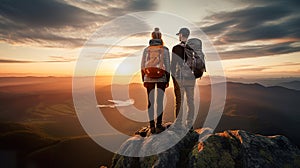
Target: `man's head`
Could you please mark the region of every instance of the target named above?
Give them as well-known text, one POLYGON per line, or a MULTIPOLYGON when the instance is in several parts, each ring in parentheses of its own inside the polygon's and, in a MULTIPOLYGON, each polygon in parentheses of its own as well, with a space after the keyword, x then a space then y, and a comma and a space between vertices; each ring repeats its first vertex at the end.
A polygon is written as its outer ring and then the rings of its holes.
POLYGON ((186 41, 188 38, 190 34, 190 30, 187 28, 181 28, 177 34, 175 34, 179 36, 179 40, 182 41, 186 41))

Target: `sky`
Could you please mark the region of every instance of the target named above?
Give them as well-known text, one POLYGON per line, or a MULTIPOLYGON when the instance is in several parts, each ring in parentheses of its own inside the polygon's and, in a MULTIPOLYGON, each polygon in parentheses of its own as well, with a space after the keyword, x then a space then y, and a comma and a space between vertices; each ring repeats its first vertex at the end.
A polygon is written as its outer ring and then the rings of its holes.
MULTIPOLYGON (((169 20, 163 17, 153 20, 154 24, 150 27, 134 20, 129 19, 130 27, 125 26, 121 29, 116 27, 119 18, 132 13, 149 11, 164 12, 183 18, 196 25, 207 37, 218 53, 225 73, 227 77, 238 78, 242 77, 263 78, 300 77, 300 10, 300 1, 294 0, 226 0, 222 1, 216 0, 189 0, 185 1, 177 0, 131 0, 18 0, 0 0, 0 76, 72 76, 78 60, 88 42, 93 42, 92 38, 105 26, 110 25, 104 34, 97 34, 102 37, 93 45, 94 56, 89 55, 88 58, 101 63, 98 67, 97 75, 130 75, 139 73, 134 67, 139 62, 143 48, 147 46, 151 31, 154 27, 156 22, 160 26, 166 46, 170 49, 178 43, 175 34, 181 28, 163 24, 169 20), (132 35, 124 39, 123 35, 130 30, 144 30, 143 28, 150 31, 132 35), (110 42, 119 41, 112 48, 110 42), (99 60, 99 55, 106 55, 99 60), (110 47, 109 51, 105 50, 110 47)), ((210 51, 204 45, 204 53, 210 51)), ((213 66, 209 70, 214 71, 213 66)))

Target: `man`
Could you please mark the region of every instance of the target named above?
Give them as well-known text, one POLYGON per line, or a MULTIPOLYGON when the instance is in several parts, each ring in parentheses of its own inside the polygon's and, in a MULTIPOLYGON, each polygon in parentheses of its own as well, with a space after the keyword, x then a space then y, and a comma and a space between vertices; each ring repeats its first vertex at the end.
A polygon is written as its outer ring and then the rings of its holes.
POLYGON ((193 129, 194 113, 194 91, 195 81, 196 79, 194 77, 190 78, 184 78, 182 74, 182 69, 183 65, 186 60, 186 56, 184 51, 186 46, 186 43, 190 34, 190 30, 187 28, 181 28, 179 32, 180 33, 175 34, 179 37, 180 44, 177 45, 173 47, 172 51, 171 72, 174 86, 175 100, 176 104, 175 109, 176 118, 174 127, 193 129), (186 95, 188 109, 187 113, 187 120, 183 122, 183 107, 184 95, 186 95))

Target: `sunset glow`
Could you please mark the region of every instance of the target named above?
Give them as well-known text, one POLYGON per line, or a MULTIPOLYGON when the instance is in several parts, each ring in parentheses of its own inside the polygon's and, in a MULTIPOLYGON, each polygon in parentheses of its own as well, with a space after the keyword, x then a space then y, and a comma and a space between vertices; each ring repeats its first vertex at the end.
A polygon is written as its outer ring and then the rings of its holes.
MULTIPOLYGON (((162 12, 169 12, 184 18, 198 25, 207 35, 219 53, 227 77, 280 77, 284 76, 299 77, 300 68, 299 26, 296 21, 299 17, 298 12, 290 6, 266 2, 248 2, 244 1, 236 3, 229 1, 209 1, 191 1, 188 8, 182 8, 184 2, 167 0, 162 2, 158 1, 147 3, 144 10, 156 10, 162 12), (263 15, 270 15, 264 19, 263 15), (278 13, 274 12, 278 8, 278 13)), ((111 12, 110 8, 120 8, 120 4, 111 3, 107 6, 102 6, 95 1, 93 5, 70 0, 71 1, 56 1, 50 2, 60 6, 65 7, 67 11, 60 11, 56 13, 70 12, 72 15, 55 20, 42 15, 38 16, 29 13, 24 16, 15 16, 14 11, 6 10, 0 14, 2 25, 7 25, 1 27, 0 52, 0 76, 73 76, 77 59, 80 54, 84 44, 93 33, 102 26, 118 16, 142 10, 129 8, 111 12), (16 22, 27 27, 17 27, 16 22), (9 26, 13 27, 14 31, 5 27, 9 26)), ((111 30, 109 38, 96 46, 101 50, 94 51, 99 55, 105 54, 102 59, 92 58, 96 60, 99 59, 99 69, 95 75, 133 75, 138 71, 131 66, 136 66, 140 60, 143 48, 147 46, 150 34, 132 36, 125 39, 118 39, 119 30, 111 30), (110 38, 120 40, 120 42, 108 51, 104 50, 109 44, 110 38)), ((177 39, 168 34, 163 34, 165 45, 170 49, 178 43, 177 39)), ((167 25, 165 29, 161 28, 163 33, 176 31, 180 28, 167 25)), ((12 7, 17 4, 10 3, 5 6, 0 4, 0 8, 12 7)), ((41 8, 47 8, 43 2, 38 2, 41 8)), ((31 9, 31 6, 24 6, 21 10, 31 9)), ((157 20, 157 24, 162 24, 165 20, 157 20)), ((207 52, 207 48, 203 45, 203 50, 207 52)))

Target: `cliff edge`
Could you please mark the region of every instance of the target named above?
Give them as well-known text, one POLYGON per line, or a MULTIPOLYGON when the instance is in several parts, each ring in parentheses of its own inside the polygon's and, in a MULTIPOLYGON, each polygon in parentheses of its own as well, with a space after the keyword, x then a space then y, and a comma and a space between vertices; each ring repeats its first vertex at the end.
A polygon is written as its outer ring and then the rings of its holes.
MULTIPOLYGON (((215 168, 219 167, 230 168, 245 167, 258 168, 262 167, 266 168, 287 167, 300 167, 300 151, 297 146, 290 142, 286 137, 281 135, 269 136, 264 136, 252 133, 242 130, 228 130, 221 133, 210 133, 213 131, 208 128, 203 128, 190 131, 174 146, 167 150, 156 155, 144 157, 129 157, 115 154, 112 163, 113 168, 123 167, 121 168, 139 167, 143 168, 148 167, 199 167, 215 168)), ((157 143, 149 143, 149 142, 158 140, 154 136, 150 136, 148 128, 143 128, 137 132, 136 135, 125 142, 119 150, 123 152, 138 152, 144 150, 158 149, 157 143)), ((159 140, 168 144, 173 137, 169 136, 168 138, 159 140)), ((168 134, 177 136, 173 134, 171 129, 167 129, 168 134)))

